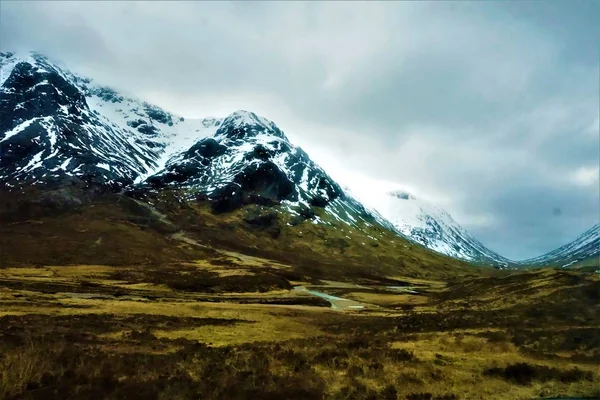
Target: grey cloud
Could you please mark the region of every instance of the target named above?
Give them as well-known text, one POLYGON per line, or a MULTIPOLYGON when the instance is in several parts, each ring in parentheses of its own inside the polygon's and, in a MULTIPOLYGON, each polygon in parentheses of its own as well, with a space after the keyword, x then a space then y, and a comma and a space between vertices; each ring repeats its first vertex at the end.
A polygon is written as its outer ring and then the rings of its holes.
POLYGON ((528 182, 521 182, 520 190, 498 191, 491 196, 477 196, 472 203, 472 212, 481 209, 500 217, 493 226, 494 230, 473 226, 470 231, 485 244, 492 248, 517 259, 527 258, 537 254, 542 254, 558 247, 574 239, 585 230, 590 228, 590 220, 600 221, 600 214, 597 201, 588 191, 565 186, 561 187, 546 187, 528 182), (518 225, 513 223, 514 219, 519 221, 518 225), (558 209, 559 213, 554 212, 558 209))
POLYGON ((594 125, 598 119, 600 81, 597 44, 600 3, 592 0, 571 2, 549 0, 544 2, 391 2, 385 3, 215 2, 84 2, 0 2, 0 49, 36 48, 62 61, 71 68, 184 115, 220 115, 239 108, 252 109, 274 120, 311 154, 319 154, 326 169, 331 159, 349 170, 413 187, 421 194, 436 201, 493 249, 513 258, 532 257, 564 243, 600 219, 598 184, 580 185, 570 179, 579 168, 599 165, 600 139, 594 125), (558 217, 552 213, 555 207, 563 211, 558 217))

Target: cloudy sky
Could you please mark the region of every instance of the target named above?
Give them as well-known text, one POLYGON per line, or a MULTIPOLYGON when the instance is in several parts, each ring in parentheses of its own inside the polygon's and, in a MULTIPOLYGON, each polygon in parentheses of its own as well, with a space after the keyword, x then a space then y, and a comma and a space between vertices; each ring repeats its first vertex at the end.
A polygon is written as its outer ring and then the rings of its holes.
POLYGON ((187 117, 224 116, 237 109, 251 110, 272 119, 338 181, 380 188, 404 187, 450 212, 454 218, 490 248, 514 260, 537 256, 563 244, 600 221, 599 38, 600 1, 524 1, 498 2, 427 2, 341 3, 264 2, 260 3, 154 2, 0 2, 0 49, 4 51, 34 49, 61 61, 71 69, 187 117))

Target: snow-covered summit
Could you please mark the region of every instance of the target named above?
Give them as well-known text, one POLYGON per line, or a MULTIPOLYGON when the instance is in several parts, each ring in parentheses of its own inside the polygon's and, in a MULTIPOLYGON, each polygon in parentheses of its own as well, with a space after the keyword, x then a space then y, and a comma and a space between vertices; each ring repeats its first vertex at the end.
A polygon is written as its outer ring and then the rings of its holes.
POLYGON ((377 211, 381 216, 390 221, 397 230, 406 237, 440 253, 474 262, 491 263, 496 265, 505 266, 512 262, 487 248, 472 236, 453 219, 449 213, 427 202, 404 190, 394 190, 392 191, 383 191, 379 194, 369 193, 369 196, 355 196, 369 209, 377 211))
POLYGON ((97 84, 91 79, 77 75, 38 53, 0 53, 0 159, 0 181, 10 186, 17 184, 32 184, 74 178, 122 187, 150 175, 161 168, 175 154, 188 148, 199 139, 215 132, 221 119, 188 120, 140 100, 123 95, 110 88, 97 84))
POLYGON ((231 139, 243 140, 257 135, 268 136, 273 136, 288 142, 288 140, 284 133, 279 129, 275 123, 252 112, 242 110, 238 110, 223 119, 218 129, 215 134, 215 139, 227 137, 231 139))
MULTIPOLYGON (((329 223, 316 217, 313 207, 320 208, 333 219, 353 226, 359 220, 366 224, 375 223, 376 217, 365 210, 361 204, 343 191, 337 183, 300 148, 292 144, 275 123, 253 113, 245 111, 236 111, 223 119, 214 135, 201 139, 186 151, 177 154, 168 161, 164 168, 146 179, 145 184, 151 189, 158 190, 167 187, 187 190, 191 197, 200 197, 210 199, 216 211, 228 211, 247 204, 270 205, 281 205, 288 213, 310 219, 314 219, 315 223, 329 223)), ((387 221, 381 219, 380 223, 393 229, 387 221)))

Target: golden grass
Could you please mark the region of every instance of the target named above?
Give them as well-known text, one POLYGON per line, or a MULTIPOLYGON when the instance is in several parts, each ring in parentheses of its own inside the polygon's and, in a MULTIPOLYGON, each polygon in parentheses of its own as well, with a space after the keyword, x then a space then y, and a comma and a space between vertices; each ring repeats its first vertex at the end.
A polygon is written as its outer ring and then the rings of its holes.
MULTIPOLYGON (((328 279, 313 287, 317 290, 329 288, 338 297, 378 306, 355 312, 336 312, 327 308, 293 305, 243 304, 238 302, 305 297, 309 295, 297 290, 274 290, 261 293, 197 293, 174 290, 162 285, 145 282, 131 283, 109 278, 115 270, 144 271, 144 267, 110 267, 94 265, 76 265, 64 267, 12 268, 0 271, 0 277, 32 284, 60 283, 65 286, 56 293, 33 290, 38 286, 0 289, 0 316, 28 317, 38 315, 50 315, 52 319, 75 318, 72 323, 88 318, 102 317, 105 324, 140 316, 138 325, 117 327, 107 332, 94 325, 84 328, 76 328, 100 341, 92 346, 108 354, 117 354, 135 357, 172 357, 169 366, 184 365, 189 374, 199 380, 203 376, 189 360, 172 361, 190 343, 203 343, 216 350, 232 348, 237 349, 224 362, 239 368, 255 368, 251 357, 264 357, 269 366, 268 373, 280 376, 294 376, 295 363, 306 359, 312 373, 325 383, 323 398, 366 398, 369 393, 378 397, 388 387, 394 387, 400 400, 413 393, 430 393, 434 396, 457 394, 460 399, 530 399, 543 394, 589 395, 596 393, 600 383, 597 363, 570 359, 575 354, 594 358, 594 350, 554 350, 551 358, 540 352, 531 355, 511 341, 506 327, 500 326, 457 328, 450 332, 443 330, 444 318, 438 319, 440 325, 422 326, 430 332, 422 333, 420 323, 461 306, 467 300, 474 301, 472 309, 506 310, 509 304, 525 304, 555 296, 557 289, 556 273, 542 273, 528 283, 529 275, 491 287, 486 286, 487 278, 465 283, 466 288, 478 288, 469 296, 437 303, 435 290, 442 290, 445 282, 395 277, 426 289, 427 296, 388 292, 375 292, 376 288, 328 279), (502 367, 521 362, 567 370, 573 367, 594 373, 594 379, 565 383, 558 380, 534 381, 528 385, 521 385, 483 373, 487 368, 502 367), (87 289, 99 294, 122 288, 126 295, 113 298, 78 298, 68 291, 87 289), (172 325, 160 322, 160 318, 175 320, 184 318, 213 319, 216 323, 172 325), (413 360, 394 361, 389 354, 394 350, 404 350, 415 355, 413 360), (420 316, 407 333, 396 327, 400 319, 420 316), (362 329, 367 329, 365 347, 352 347, 351 343, 362 329), (415 305, 412 311, 395 311, 396 306, 415 305), (367 391, 341 395, 348 388, 367 391), (497 334, 501 340, 488 340, 489 334, 497 334), (238 355, 240 346, 246 346, 244 355, 238 355), (331 356, 336 351, 342 351, 342 357, 331 356), (512 295, 516 293, 526 293, 521 297, 512 295), (130 296, 141 296, 133 301, 130 296)), ((8 348, 6 357, 0 361, 0 394, 21 390, 28 382, 39 381, 44 369, 60 375, 60 368, 47 353, 53 347, 38 342, 27 347, 8 348)), ((205 260, 184 264, 199 270, 248 271, 260 274, 265 266, 241 259, 229 265, 215 265, 205 260)), ((569 326, 531 326, 524 332, 568 336, 572 329, 590 329, 589 325, 577 321, 569 326)), ((139 373, 145 379, 158 379, 154 372, 144 372, 142 365, 139 373)), ((35 332, 44 326, 25 325, 25 332, 35 332)), ((596 281, 596 277, 586 277, 582 282, 596 281)), ((465 290, 459 286, 450 286, 448 290, 465 290)), ((584 283, 563 286, 576 289, 584 283)), ((191 274, 194 270, 183 269, 181 274, 191 274)), ((83 340, 76 346, 87 346, 83 340)), ((520 332, 518 325, 511 328, 520 332)))
POLYGON ((407 305, 420 306, 428 303, 428 299, 426 296, 405 294, 395 294, 364 292, 351 292, 344 295, 346 297, 361 302, 373 304, 381 306, 394 306, 407 305))
POLYGON ((402 276, 397 275, 388 277, 392 279, 406 282, 414 286, 425 286, 431 288, 437 288, 435 289, 446 288, 447 282, 439 280, 431 279, 421 279, 408 276, 402 276))
POLYGON ((220 254, 225 255, 232 261, 238 264, 253 267, 263 267, 267 265, 277 268, 290 268, 290 266, 270 259, 259 257, 246 255, 238 252, 223 250, 218 250, 220 254))
MULTIPOLYGON (((461 393, 461 398, 474 399, 478 398, 501 399, 532 399, 543 393, 559 393, 566 389, 580 393, 592 393, 600 381, 598 375, 594 381, 584 381, 568 384, 563 384, 556 382, 533 383, 529 386, 514 385, 509 382, 491 377, 482 377, 479 372, 484 368, 498 367, 521 362, 531 362, 531 358, 521 353, 515 345, 506 341, 491 343, 484 338, 466 335, 460 332, 438 333, 422 334, 413 340, 393 343, 392 348, 402 349, 413 352, 417 358, 432 366, 426 369, 410 368, 402 372, 411 374, 417 380, 424 380, 427 369, 438 370, 445 378, 440 382, 431 382, 428 386, 429 392, 441 394, 449 390, 456 393, 461 393)), ((576 367, 594 373, 598 373, 598 367, 593 365, 583 365, 565 360, 535 360, 535 364, 566 369, 576 367)))
POLYGON ((52 361, 47 352, 31 343, 29 343, 17 354, 13 353, 3 354, 2 364, 4 368, 0 368, 0 394, 9 392, 16 387, 22 387, 28 382, 34 380, 39 380, 45 370, 51 367, 52 361))

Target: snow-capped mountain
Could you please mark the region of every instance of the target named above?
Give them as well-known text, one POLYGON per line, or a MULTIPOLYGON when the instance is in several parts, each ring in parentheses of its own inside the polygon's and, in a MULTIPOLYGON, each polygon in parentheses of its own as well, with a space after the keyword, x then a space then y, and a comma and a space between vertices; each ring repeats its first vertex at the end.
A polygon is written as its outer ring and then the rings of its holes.
MULTIPOLYGON (((185 119, 140 100, 122 95, 87 78, 79 76, 36 53, 18 54, 0 52, 0 186, 9 187, 45 185, 56 186, 77 182, 105 187, 114 191, 155 193, 165 189, 173 189, 188 199, 210 200, 215 212, 226 212, 250 204, 269 206, 298 217, 292 221, 309 219, 316 224, 331 224, 341 222, 354 228, 360 226, 382 226, 440 253, 467 260, 505 266, 515 264, 488 249, 457 224, 448 213, 404 192, 394 191, 378 197, 376 202, 364 201, 341 187, 301 149, 290 143, 286 136, 273 122, 248 111, 237 111, 224 118, 185 119)), ((525 262, 531 264, 550 263, 563 265, 598 254, 600 229, 598 225, 574 242, 546 255, 525 262)))
POLYGON ((529 266, 533 265, 538 266, 557 266, 563 268, 567 268, 580 262, 585 261, 593 261, 595 264, 600 265, 600 223, 598 223, 571 242, 564 245, 555 250, 541 256, 526 260, 519 261, 519 265, 529 266))
POLYGON ((12 53, 1 53, 0 59, 0 182, 6 185, 49 183, 75 179, 118 187, 123 187, 143 178, 161 167, 175 153, 191 146, 197 138, 213 132, 219 120, 211 119, 188 121, 142 101, 125 97, 108 88, 96 84, 89 79, 77 76, 41 55, 32 52, 20 55, 12 53))
POLYGON ((454 257, 475 262, 489 263, 501 266, 507 266, 514 263, 487 248, 472 236, 463 228, 445 211, 404 191, 398 190, 382 193, 378 196, 371 195, 367 198, 358 198, 368 207, 376 211, 382 216, 391 222, 398 231, 408 238, 421 244, 434 251, 454 257))
MULTIPOLYGON (((291 144, 284 133, 271 121, 250 112, 241 110, 233 113, 221 121, 214 134, 198 141, 186 151, 177 154, 168 160, 165 167, 146 179, 142 185, 152 189, 171 187, 187 190, 191 197, 204 197, 212 201, 214 210, 218 212, 233 210, 247 204, 280 205, 289 213, 313 219, 315 223, 330 224, 326 219, 321 219, 314 214, 312 207, 320 207, 333 219, 352 225, 360 219, 363 223, 372 224, 377 218, 367 212, 361 204, 343 191, 340 186, 300 148, 291 144)), ((387 220, 377 222, 393 229, 387 220)))
POLYGON ((353 226, 358 220, 371 225, 375 220, 360 203, 352 198, 299 148, 291 144, 285 135, 274 123, 247 111, 238 111, 223 119, 213 118, 187 120, 142 101, 123 96, 112 89, 95 84, 92 80, 76 75, 39 54, 29 53, 22 55, 3 53, 0 57, 1 95, 0 120, 0 184, 11 187, 18 185, 60 184, 66 181, 79 181, 107 186, 120 190, 155 190, 164 187, 182 189, 211 201, 215 211, 228 211, 247 204, 281 205, 287 212, 312 219, 316 223, 330 224, 333 219, 353 226), (330 218, 319 219, 312 207, 323 209, 330 218))

